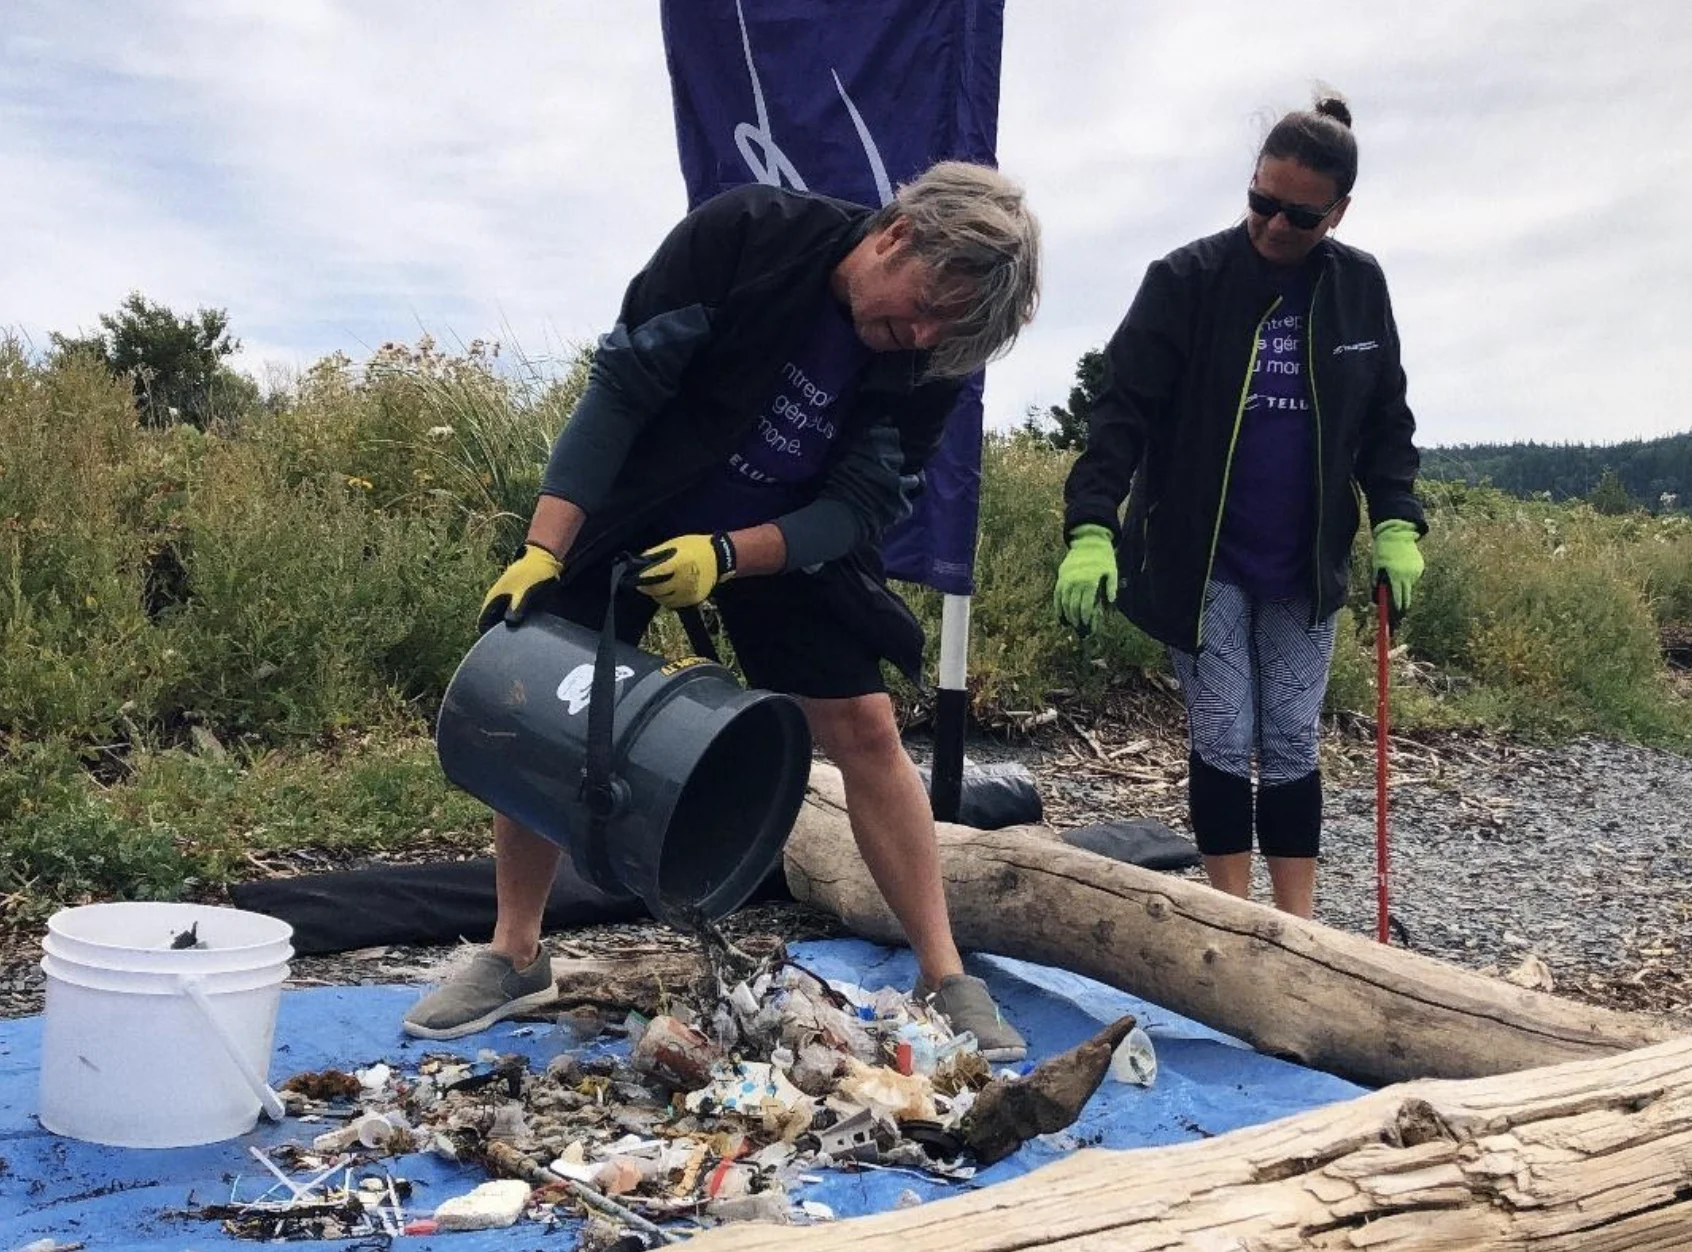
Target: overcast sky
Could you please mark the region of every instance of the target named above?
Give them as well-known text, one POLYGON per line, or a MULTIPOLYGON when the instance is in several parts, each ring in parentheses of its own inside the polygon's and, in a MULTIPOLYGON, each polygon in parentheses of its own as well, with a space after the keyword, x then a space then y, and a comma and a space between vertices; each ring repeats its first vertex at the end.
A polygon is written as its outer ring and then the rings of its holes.
MULTIPOLYGON (((1391 283, 1423 442, 1622 439, 1692 429, 1692 5, 1680 1, 1468 0, 1306 5, 1115 0, 1009 0, 1003 60, 999 164, 1024 182, 1046 231, 1046 281, 1040 318, 988 379, 988 420, 1008 426, 1030 405, 1064 400, 1080 353, 1109 337, 1150 259, 1237 220, 1264 118, 1306 102, 1318 77, 1349 94, 1362 154, 1360 180, 1339 237, 1378 255, 1391 283)), ((0 54, 0 323, 44 348, 48 331, 90 329, 133 288, 175 308, 226 307, 245 346, 239 364, 262 377, 266 361, 299 368, 338 348, 358 359, 386 339, 497 337, 532 357, 556 356, 608 327, 626 281, 685 207, 655 0, 493 4, 304 0, 102 3, 4 0, 0 54)))

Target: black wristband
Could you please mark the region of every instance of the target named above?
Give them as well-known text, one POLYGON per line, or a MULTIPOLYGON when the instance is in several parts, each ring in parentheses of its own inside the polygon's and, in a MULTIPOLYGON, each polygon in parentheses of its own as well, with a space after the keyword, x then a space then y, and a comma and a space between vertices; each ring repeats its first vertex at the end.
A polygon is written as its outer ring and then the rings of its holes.
POLYGON ((737 554, 732 540, 726 532, 716 532, 711 537, 711 545, 716 556, 718 580, 728 579, 735 573, 737 565, 737 554))

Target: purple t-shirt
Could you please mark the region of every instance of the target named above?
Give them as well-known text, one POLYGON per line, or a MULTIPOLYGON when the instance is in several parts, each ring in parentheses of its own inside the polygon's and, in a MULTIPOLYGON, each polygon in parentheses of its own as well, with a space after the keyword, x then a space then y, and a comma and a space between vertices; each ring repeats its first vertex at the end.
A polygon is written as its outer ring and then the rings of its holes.
POLYGON ((1255 361, 1234 452, 1223 521, 1212 576, 1267 600, 1308 594, 1312 537, 1312 508, 1315 491, 1315 416, 1308 388, 1305 337, 1310 301, 1310 279, 1297 271, 1276 277, 1282 301, 1262 323, 1255 361))
POLYGON ((809 330, 780 369, 775 387, 743 445, 710 477, 679 499, 669 510, 669 523, 676 533, 730 531, 768 522, 811 501, 841 433, 840 424, 869 356, 845 308, 831 297, 825 297, 809 330))

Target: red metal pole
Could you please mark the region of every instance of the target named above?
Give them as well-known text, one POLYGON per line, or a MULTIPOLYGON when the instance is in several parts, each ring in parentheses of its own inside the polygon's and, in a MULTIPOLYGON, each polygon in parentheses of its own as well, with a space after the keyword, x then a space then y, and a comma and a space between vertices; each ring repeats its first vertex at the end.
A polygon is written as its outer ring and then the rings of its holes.
POLYGON ((1383 579, 1376 586, 1378 616, 1377 641, 1377 712, 1376 829, 1377 870, 1376 877, 1378 914, 1376 939, 1383 944, 1389 943, 1388 841, 1387 801, 1389 714, 1390 588, 1383 579))

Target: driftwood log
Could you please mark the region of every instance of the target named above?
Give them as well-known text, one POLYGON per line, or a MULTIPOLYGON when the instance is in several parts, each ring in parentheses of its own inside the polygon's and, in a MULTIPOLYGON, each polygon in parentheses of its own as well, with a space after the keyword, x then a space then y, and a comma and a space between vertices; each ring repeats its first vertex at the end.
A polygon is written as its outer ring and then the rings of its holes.
MULTIPOLYGON (((1041 826, 983 832, 942 824, 939 843, 949 905, 958 946, 1057 966, 1107 983, 1244 1040, 1260 1050, 1372 1086, 1418 1078, 1469 1078, 1621 1052, 1669 1039, 1678 1033, 1664 1022, 1560 999, 1299 919, 1187 882, 1066 846, 1041 826)), ((838 770, 819 762, 786 853, 786 876, 796 897, 833 913, 865 937, 898 944, 902 935, 858 855, 849 829, 838 770)))
MULTIPOLYGON (((1020 1179, 920 1207, 806 1228, 738 1225, 690 1239, 699 1252, 825 1252, 861 1249, 1093 1252, 1339 1252, 1611 1252, 1692 1248, 1692 1038, 1674 1038, 1667 1023, 1571 1004, 1330 930, 1062 845, 1041 828, 984 833, 942 827, 942 858, 959 944, 1040 961, 1093 976, 1281 1054, 1365 1081, 1399 1083, 1356 1099, 1201 1142, 1126 1152, 1086 1150, 1020 1179), (1418 1073, 1463 1076, 1397 1082, 1418 1073)), ((789 881, 799 897, 829 909, 868 937, 897 942, 898 932, 853 850, 837 773, 819 766, 786 859, 789 881)))
POLYGON ((1201 1142, 1123 1152, 1088 1149, 1019 1179, 920 1207, 807 1228, 736 1225, 694 1237, 688 1246, 701 1252, 825 1252, 896 1247, 903 1252, 1050 1250, 1054 1252, 1291 1252, 1302 1249, 1390 1252, 1668 1252, 1692 1247, 1692 1038, 1637 1051, 1478 1080, 1411 1082, 1300 1115, 1201 1142))

